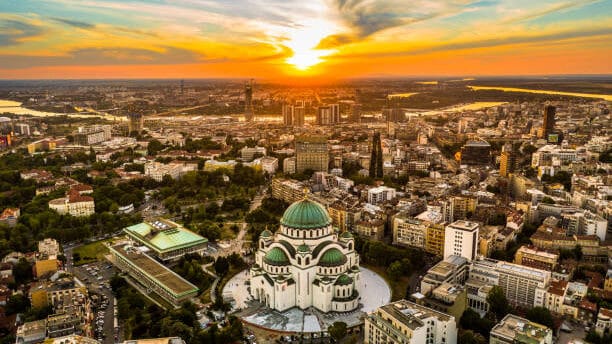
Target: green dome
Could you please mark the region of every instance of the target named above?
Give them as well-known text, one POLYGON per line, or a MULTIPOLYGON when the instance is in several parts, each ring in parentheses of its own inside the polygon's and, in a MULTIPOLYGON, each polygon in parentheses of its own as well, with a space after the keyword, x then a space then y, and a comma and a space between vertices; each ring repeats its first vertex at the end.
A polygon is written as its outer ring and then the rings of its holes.
POLYGON ((345 274, 343 274, 339 276, 335 283, 335 285, 348 285, 352 284, 353 280, 351 277, 345 274))
POLYGON ((343 265, 347 260, 346 256, 342 252, 336 248, 332 248, 324 252, 319 261, 319 265, 326 266, 336 266, 343 265))
POLYGON ((309 246, 305 244, 302 244, 298 246, 297 249, 298 252, 310 252, 310 248, 309 246))
POLYGON ((270 230, 266 229, 261 233, 260 237, 261 236, 263 238, 267 238, 272 237, 273 233, 270 230))
POLYGON ((323 206, 313 201, 306 199, 294 203, 288 207, 280 221, 282 225, 292 228, 301 229, 312 229, 325 227, 331 224, 331 219, 323 206))
POLYGON ((289 264, 289 260, 287 256, 283 250, 277 247, 275 247, 268 251, 265 256, 264 260, 267 264, 274 265, 287 265, 289 264))
POLYGON ((353 236, 350 232, 346 231, 345 230, 342 234, 341 232, 340 238, 344 238, 348 239, 349 238, 353 238, 353 236))

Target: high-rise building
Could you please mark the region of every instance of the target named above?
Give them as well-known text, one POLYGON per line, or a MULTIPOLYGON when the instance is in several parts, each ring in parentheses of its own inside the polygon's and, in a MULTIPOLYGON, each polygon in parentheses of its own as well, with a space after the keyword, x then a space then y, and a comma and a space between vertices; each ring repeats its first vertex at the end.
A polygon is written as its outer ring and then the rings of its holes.
POLYGON ((305 107, 303 106, 295 106, 293 110, 293 126, 298 127, 303 127, 305 122, 305 107))
POLYGON ((362 105, 359 103, 355 103, 351 105, 350 123, 360 123, 361 119, 361 113, 362 105))
POLYGON ((457 331, 455 317, 424 306, 405 300, 400 300, 393 303, 380 307, 365 317, 365 324, 364 343, 369 344, 395 343, 418 344, 424 343, 431 344, 451 344, 457 342, 457 331))
POLYGON ((452 255, 461 256, 471 261, 475 259, 477 255, 479 223, 461 220, 452 223, 445 228, 445 236, 444 257, 445 259, 452 255))
POLYGON ((288 104, 283 104, 282 107, 283 124, 286 126, 291 126, 293 125, 294 111, 295 106, 288 104))
POLYGON ((514 172, 516 168, 517 161, 515 152, 514 152, 511 144, 507 144, 503 146, 500 158, 500 176, 504 177, 508 177, 508 174, 514 172))
POLYGON ((405 113, 403 109, 395 107, 391 107, 393 108, 387 108, 383 109, 383 114, 387 122, 404 122, 406 119, 405 113))
POLYGON ((306 170, 321 171, 327 172, 329 164, 329 156, 326 137, 322 136, 300 136, 295 138, 296 166, 296 172, 300 173, 306 170))
POLYGON ((330 104, 326 105, 318 106, 317 110, 316 121, 318 125, 332 125, 340 123, 340 111, 339 104, 330 104))
POLYGON ((305 110, 304 106, 293 105, 289 104, 283 104, 282 109, 283 121, 284 125, 289 126, 302 127, 304 124, 305 110))
POLYGON ((244 113, 246 122, 250 122, 253 121, 254 116, 252 104, 253 88, 253 79, 245 84, 245 109, 244 113))
POLYGON ((138 113, 131 113, 127 115, 128 117, 128 129, 129 133, 133 133, 134 132, 139 133, 142 131, 144 122, 144 118, 142 114, 138 113))
POLYGON ((465 145, 461 149, 461 165, 488 165, 491 161, 491 146, 488 142, 484 141, 467 141, 465 145))
POLYGON ((542 126, 538 134, 539 137, 542 138, 547 139, 549 134, 553 133, 555 125, 555 118, 556 108, 551 105, 547 105, 544 109, 542 126))
POLYGON ((381 142, 380 133, 376 132, 373 137, 369 172, 369 176, 373 178, 383 178, 383 161, 382 146, 381 142))

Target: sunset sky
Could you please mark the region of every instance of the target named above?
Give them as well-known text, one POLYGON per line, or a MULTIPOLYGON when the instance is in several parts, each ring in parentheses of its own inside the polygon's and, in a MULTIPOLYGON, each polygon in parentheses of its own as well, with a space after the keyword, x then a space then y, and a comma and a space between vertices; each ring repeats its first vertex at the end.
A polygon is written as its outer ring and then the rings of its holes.
POLYGON ((0 79, 94 78, 170 78, 249 77, 266 79, 295 78, 327 78, 444 75, 598 74, 612 72, 612 0, 594 1, 460 1, 298 0, 166 0, 135 1, 131 0, 0 0, 0 79))

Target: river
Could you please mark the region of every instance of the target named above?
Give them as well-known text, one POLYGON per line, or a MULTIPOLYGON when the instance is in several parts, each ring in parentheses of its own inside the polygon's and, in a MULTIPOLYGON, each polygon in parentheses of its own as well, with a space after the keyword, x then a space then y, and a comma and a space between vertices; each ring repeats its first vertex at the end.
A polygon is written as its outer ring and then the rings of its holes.
POLYGON ((16 101, 8 100, 0 100, 0 114, 5 113, 10 113, 18 115, 28 115, 38 117, 43 117, 66 116, 76 118, 90 118, 95 117, 104 119, 112 121, 124 121, 127 119, 122 116, 116 116, 101 112, 91 113, 93 114, 77 113, 65 113, 45 112, 26 108, 22 106, 22 103, 16 101))
POLYGON ((582 93, 568 92, 549 90, 543 90, 520 88, 505 87, 489 86, 467 86, 474 90, 498 90, 506 92, 517 92, 534 93, 556 95, 572 96, 590 98, 596 98, 603 99, 608 101, 612 101, 612 95, 606 94, 596 94, 582 93))

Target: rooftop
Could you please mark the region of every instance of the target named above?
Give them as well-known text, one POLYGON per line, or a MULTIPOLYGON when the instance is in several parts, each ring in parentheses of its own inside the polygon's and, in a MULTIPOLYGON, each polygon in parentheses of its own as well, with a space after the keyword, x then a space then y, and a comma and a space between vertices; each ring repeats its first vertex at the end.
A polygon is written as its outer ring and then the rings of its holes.
POLYGON ((170 291, 176 295, 180 295, 199 290, 196 286, 187 281, 180 276, 150 257, 129 245, 120 244, 110 248, 124 258, 131 264, 143 272, 151 278, 157 281, 164 286, 170 291))
POLYGON ((542 339, 546 338, 548 336, 552 336, 552 330, 545 326, 540 324, 538 324, 512 314, 508 314, 503 320, 496 324, 491 331, 491 335, 495 335, 515 340, 516 342, 525 343, 540 343, 542 339))
POLYGON ((161 253, 208 242, 207 239, 193 232, 174 222, 164 219, 157 219, 156 221, 144 222, 127 227, 123 230, 130 236, 143 244, 156 251, 161 253))
POLYGON ((454 318, 449 315, 421 305, 405 300, 400 300, 393 303, 380 307, 380 310, 389 314, 398 321, 413 329, 417 329, 425 325, 425 320, 429 318, 436 318, 442 321, 448 321, 454 318))

